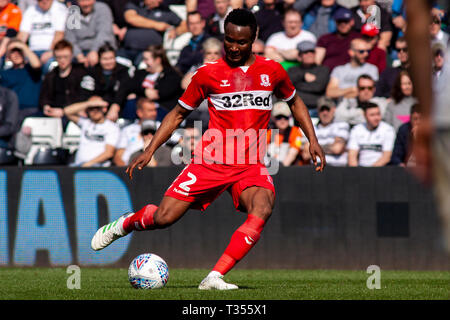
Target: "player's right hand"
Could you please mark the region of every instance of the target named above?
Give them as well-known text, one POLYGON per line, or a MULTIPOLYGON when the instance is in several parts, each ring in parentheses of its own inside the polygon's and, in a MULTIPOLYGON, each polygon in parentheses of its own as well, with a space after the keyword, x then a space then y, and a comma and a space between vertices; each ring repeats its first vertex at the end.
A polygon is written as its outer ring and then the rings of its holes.
POLYGON ((126 170, 126 172, 128 175, 131 180, 132 178, 134 169, 137 167, 140 170, 146 166, 150 161, 152 157, 152 154, 150 154, 144 151, 143 153, 134 159, 133 160, 129 165, 126 170))

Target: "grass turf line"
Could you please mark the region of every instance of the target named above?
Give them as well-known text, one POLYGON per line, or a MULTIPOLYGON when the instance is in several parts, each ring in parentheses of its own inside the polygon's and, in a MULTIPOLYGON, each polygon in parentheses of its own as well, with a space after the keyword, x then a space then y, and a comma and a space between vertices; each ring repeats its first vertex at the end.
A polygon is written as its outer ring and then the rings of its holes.
POLYGON ((157 290, 139 290, 132 288, 128 281, 126 269, 112 268, 93 268, 81 267, 81 289, 67 289, 67 280, 69 276, 64 268, 0 268, 0 300, 124 300, 216 300, 353 300, 409 300, 419 299, 450 300, 450 271, 381 271, 381 289, 369 290, 365 284, 370 275, 363 271, 313 270, 257 270, 235 269, 225 277, 226 281, 237 284, 241 289, 230 291, 202 291, 197 289, 199 283, 209 271, 205 269, 171 269, 168 283, 165 288, 157 290))

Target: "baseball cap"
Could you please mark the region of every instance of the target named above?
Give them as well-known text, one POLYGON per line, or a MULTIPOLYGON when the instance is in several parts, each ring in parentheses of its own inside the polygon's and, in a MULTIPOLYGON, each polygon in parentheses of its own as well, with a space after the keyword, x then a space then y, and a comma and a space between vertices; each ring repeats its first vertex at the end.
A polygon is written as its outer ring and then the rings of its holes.
POLYGON ((373 37, 377 36, 379 33, 380 32, 376 25, 372 23, 367 23, 363 25, 361 29, 361 34, 366 36, 373 37))
POLYGON ((446 49, 443 43, 441 42, 437 42, 433 44, 431 49, 432 51, 433 56, 435 56, 439 53, 443 56, 444 56, 446 49))
POLYGON ((300 52, 298 53, 304 52, 311 51, 315 50, 316 46, 314 42, 310 41, 303 41, 297 44, 297 50, 300 52))
POLYGON ((141 132, 151 132, 154 134, 156 131, 158 126, 157 125, 156 121, 152 120, 144 120, 141 125, 141 132))
POLYGON ((292 116, 291 115, 291 112, 289 107, 287 103, 283 101, 278 101, 280 102, 276 102, 273 106, 272 112, 272 116, 275 117, 281 115, 288 117, 292 116))
POLYGON ((317 102, 317 109, 319 112, 322 108, 326 107, 329 109, 336 106, 336 105, 333 99, 329 98, 325 96, 323 96, 319 98, 317 102))
POLYGON ((353 17, 352 13, 349 9, 342 7, 336 10, 333 16, 333 19, 336 20, 346 20, 348 21, 352 19, 353 17))

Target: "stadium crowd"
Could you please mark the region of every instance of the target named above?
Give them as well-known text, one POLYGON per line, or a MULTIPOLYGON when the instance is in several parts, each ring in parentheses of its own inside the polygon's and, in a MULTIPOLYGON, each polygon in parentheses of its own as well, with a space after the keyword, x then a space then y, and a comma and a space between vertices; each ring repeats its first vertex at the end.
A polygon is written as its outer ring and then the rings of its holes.
MULTIPOLYGON (((0 0, 0 164, 16 163, 10 158, 25 160, 30 152, 35 128, 28 126, 26 120, 30 118, 51 118, 60 121, 64 136, 74 122, 79 128, 77 146, 62 158, 61 163, 73 166, 125 166, 147 146, 165 115, 173 108, 195 72, 202 64, 216 60, 223 55, 224 19, 232 8, 245 7, 255 13, 260 29, 253 47, 253 53, 280 62, 287 72, 314 121, 319 143, 323 146, 329 166, 357 166, 414 165, 414 156, 408 151, 420 122, 420 114, 409 72, 408 46, 404 36, 407 26, 403 0, 189 0, 185 1, 169 0, 0 0)), ((268 154, 285 166, 310 165, 308 142, 292 117, 289 107, 283 101, 274 101, 268 141, 268 154)), ((184 134, 175 134, 155 155, 149 166, 170 166, 174 155, 183 155, 181 148, 193 149, 207 127, 208 109, 206 100, 183 122, 184 134), (202 127, 193 126, 196 120, 202 120, 202 127)), ((449 43, 449 14, 436 5, 431 12, 430 36, 433 55, 433 81, 439 83, 449 43)))

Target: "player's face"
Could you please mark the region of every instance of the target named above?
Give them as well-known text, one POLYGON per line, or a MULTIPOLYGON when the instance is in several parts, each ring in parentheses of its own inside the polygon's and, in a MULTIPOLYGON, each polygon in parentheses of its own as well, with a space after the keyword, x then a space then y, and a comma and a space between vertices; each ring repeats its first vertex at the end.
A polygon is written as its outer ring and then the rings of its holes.
POLYGON ((377 106, 376 108, 370 108, 365 111, 365 115, 366 121, 369 127, 372 128, 377 128, 380 123, 382 119, 380 110, 377 106))
POLYGON ((225 57, 228 63, 234 66, 240 66, 245 64, 250 57, 252 53, 252 47, 253 41, 251 28, 248 26, 238 26, 231 23, 228 23, 225 28, 224 48, 225 52, 225 57))

